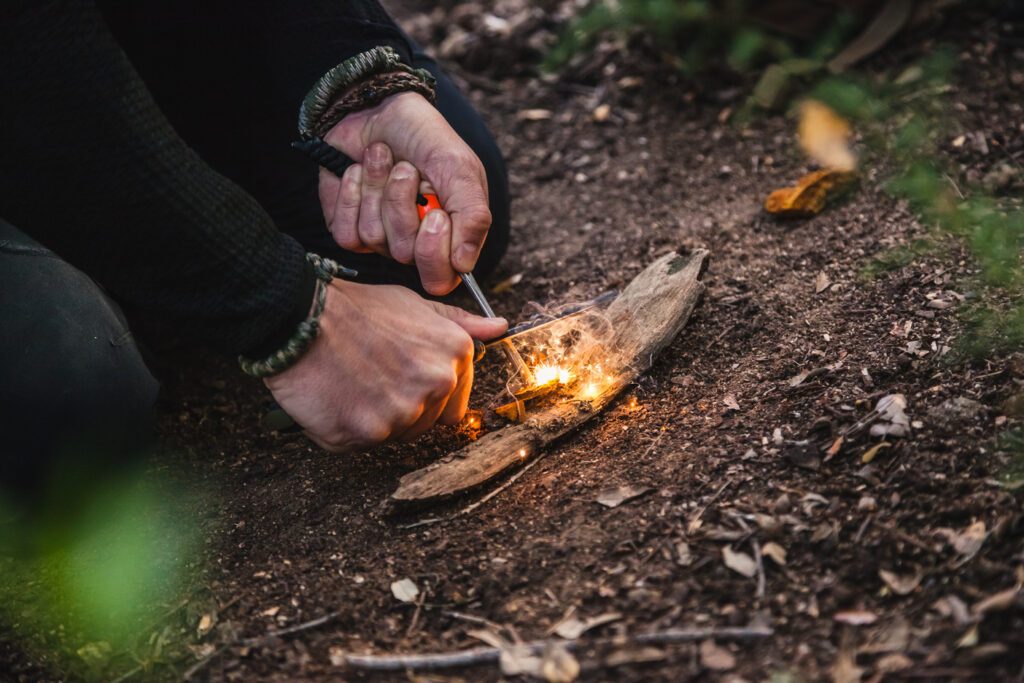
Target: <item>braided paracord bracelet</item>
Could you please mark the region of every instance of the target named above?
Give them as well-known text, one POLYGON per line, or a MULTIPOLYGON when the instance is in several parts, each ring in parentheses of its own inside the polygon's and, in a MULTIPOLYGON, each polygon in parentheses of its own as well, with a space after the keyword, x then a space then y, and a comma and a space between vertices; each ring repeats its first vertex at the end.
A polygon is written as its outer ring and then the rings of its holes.
POLYGON ((389 46, 380 46, 349 58, 323 75, 308 93, 301 104, 298 121, 299 134, 305 139, 323 136, 347 114, 371 108, 390 96, 402 92, 417 92, 433 103, 435 96, 436 80, 426 69, 416 69, 402 62, 399 53, 389 46))
POLYGON ((262 378, 277 374, 287 369, 296 363, 308 349, 319 333, 319 318, 323 311, 326 303, 327 285, 336 277, 353 277, 357 275, 357 271, 342 266, 334 261, 312 253, 307 253, 307 257, 317 277, 317 281, 313 307, 310 315, 297 326, 296 330, 280 349, 260 360, 253 360, 240 355, 237 359, 242 370, 251 376, 262 378))

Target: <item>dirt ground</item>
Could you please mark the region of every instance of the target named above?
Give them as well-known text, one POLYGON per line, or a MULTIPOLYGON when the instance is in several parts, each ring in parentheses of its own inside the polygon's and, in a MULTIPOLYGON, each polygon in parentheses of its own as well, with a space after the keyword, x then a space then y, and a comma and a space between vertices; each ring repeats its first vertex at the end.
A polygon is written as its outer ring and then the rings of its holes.
MULTIPOLYGON (((588 632, 584 638, 643 633, 675 627, 771 625, 773 637, 743 644, 585 647, 577 653, 585 681, 798 680, 877 678, 1024 680, 1024 601, 1014 592, 983 602, 1024 582, 1024 523, 1020 496, 997 483, 1008 464, 991 443, 999 429, 1014 426, 1002 408, 1024 379, 1024 365, 1015 357, 963 362, 944 352, 958 336, 957 304, 943 309, 928 302, 969 295, 970 262, 962 252, 941 252, 868 279, 861 273, 872 258, 925 233, 909 210, 880 189, 882 175, 869 168, 854 194, 814 219, 780 222, 762 213, 763 197, 809 170, 793 144, 794 121, 783 115, 758 116, 742 128, 727 119, 745 94, 735 82, 692 84, 668 70, 637 66, 620 55, 561 79, 539 79, 517 61, 530 51, 511 39, 453 59, 509 160, 513 193, 513 246, 495 280, 522 273, 521 282, 491 299, 498 312, 515 319, 529 302, 569 302, 621 286, 657 256, 678 248, 706 247, 711 253, 707 297, 685 329, 639 384, 583 429, 553 446, 529 472, 472 514, 411 530, 400 527, 419 516, 389 516, 381 504, 403 475, 456 448, 461 438, 449 431, 352 457, 327 456, 299 435, 268 434, 257 421, 267 396, 226 362, 208 361, 170 380, 159 427, 171 450, 160 471, 201 482, 213 497, 202 510, 203 568, 189 597, 215 607, 218 626, 192 644, 199 656, 216 653, 195 676, 219 680, 500 680, 496 665, 416 676, 358 673, 332 664, 338 653, 452 651, 481 644, 467 633, 482 626, 462 614, 513 628, 525 640, 543 638, 571 610, 581 618, 616 613, 622 617, 588 632), (867 464, 863 455, 879 440, 861 432, 828 457, 837 435, 869 412, 884 395, 904 394, 912 427, 909 438, 889 439, 867 464), (611 510, 595 502, 600 490, 620 485, 651 487, 652 491, 611 510), (246 647, 239 641, 337 612, 320 626, 246 647), (425 593, 421 607, 396 601, 389 586, 407 577, 425 593), (725 565, 723 551, 764 558, 751 578, 725 565), (593 110, 609 104, 608 119, 595 122, 593 110)), ((943 147, 969 176, 1007 159, 1024 163, 1020 101, 1024 64, 1020 38, 992 19, 968 14, 940 34, 956 44, 962 61, 952 93, 958 127, 942 133, 943 147), (951 142, 962 134, 985 137, 988 149, 951 142)), ((893 69, 930 49, 934 37, 907 42, 872 59, 870 69, 893 69)), ((439 16, 416 19, 405 10, 413 35, 435 45, 451 33, 439 16)), ((37 661, 6 643, 0 656, 25 678, 38 677, 37 661)), ((154 675, 178 677, 198 660, 192 655, 154 675)), ((174 616, 193 634, 195 611, 174 616)))

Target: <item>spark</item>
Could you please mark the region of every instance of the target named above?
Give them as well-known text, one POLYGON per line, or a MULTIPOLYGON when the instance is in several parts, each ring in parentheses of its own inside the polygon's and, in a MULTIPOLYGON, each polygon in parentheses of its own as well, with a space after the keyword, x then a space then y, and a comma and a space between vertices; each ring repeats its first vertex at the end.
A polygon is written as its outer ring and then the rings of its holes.
POLYGON ((544 364, 534 368, 533 372, 536 386, 542 386, 554 382, 561 384, 568 384, 572 379, 573 375, 571 371, 565 368, 556 365, 548 364, 544 364))
POLYGON ((518 454, 520 458, 525 458, 527 454, 527 452, 525 448, 521 448, 518 454))
POLYGON ((594 382, 589 382, 583 386, 580 392, 580 397, 584 399, 592 399, 597 397, 600 391, 599 386, 594 382))

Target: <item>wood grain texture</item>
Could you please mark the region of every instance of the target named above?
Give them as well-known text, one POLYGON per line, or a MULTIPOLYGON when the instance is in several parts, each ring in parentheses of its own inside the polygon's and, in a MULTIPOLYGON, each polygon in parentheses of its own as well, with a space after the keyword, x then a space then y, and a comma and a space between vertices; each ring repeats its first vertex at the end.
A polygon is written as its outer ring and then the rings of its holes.
POLYGON ((391 502, 398 505, 423 504, 443 500, 476 488, 504 472, 534 458, 545 445, 577 428, 608 405, 620 392, 653 364, 654 358, 672 342, 686 323, 706 289, 700 279, 707 267, 708 251, 697 250, 685 255, 669 254, 660 258, 639 274, 609 306, 605 315, 612 326, 612 332, 598 359, 612 380, 593 399, 562 401, 529 417, 525 422, 489 433, 455 453, 401 478, 399 487, 390 497, 391 502))

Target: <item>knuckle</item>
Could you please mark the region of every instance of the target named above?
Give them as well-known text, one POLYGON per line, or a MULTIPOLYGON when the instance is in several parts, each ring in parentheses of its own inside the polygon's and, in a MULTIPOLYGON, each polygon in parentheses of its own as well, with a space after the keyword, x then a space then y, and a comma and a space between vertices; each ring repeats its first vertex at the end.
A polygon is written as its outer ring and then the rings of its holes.
POLYGON ((380 443, 388 439, 391 433, 390 425, 386 421, 378 419, 367 419, 362 422, 357 430, 355 435, 359 441, 367 443, 380 443))

